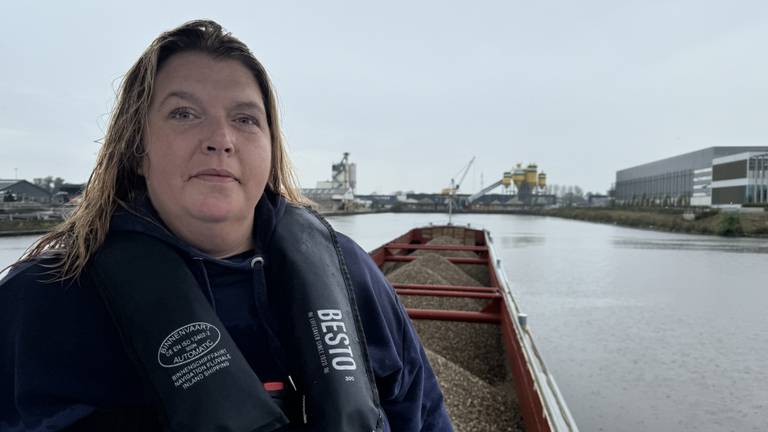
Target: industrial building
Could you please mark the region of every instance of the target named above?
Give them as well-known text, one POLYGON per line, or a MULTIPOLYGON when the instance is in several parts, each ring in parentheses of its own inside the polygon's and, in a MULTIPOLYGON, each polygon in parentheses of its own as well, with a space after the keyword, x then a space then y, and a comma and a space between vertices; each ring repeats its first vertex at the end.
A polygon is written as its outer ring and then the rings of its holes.
POLYGON ((0 179, 0 201, 5 202, 25 202, 50 203, 51 199, 51 194, 46 190, 36 185, 25 180, 6 180, 0 179))
POLYGON ((525 167, 519 163, 513 171, 504 172, 502 178, 463 200, 465 205, 477 208, 487 207, 528 205, 553 205, 556 201, 555 196, 546 194, 547 176, 543 171, 539 172, 536 164, 532 163, 525 167), (487 199, 482 198, 501 185, 506 193, 502 195, 495 194, 493 198, 487 199), (503 195, 509 195, 505 199, 503 195))
POLYGON ((302 189, 302 194, 316 204, 320 209, 332 211, 348 209, 354 202, 354 194, 356 186, 356 163, 349 163, 349 153, 345 152, 341 161, 332 165, 332 173, 330 181, 318 181, 316 188, 310 188, 302 189))
POLYGON ((761 152, 747 152, 735 154, 714 159, 712 168, 711 197, 712 206, 723 207, 737 207, 747 205, 768 205, 768 150, 761 152))
POLYGON ((616 202, 620 204, 638 205, 699 206, 740 206, 749 202, 761 193, 765 193, 765 158, 758 156, 768 153, 768 146, 752 147, 734 147, 718 146, 703 149, 625 169, 616 172, 615 193, 616 202))

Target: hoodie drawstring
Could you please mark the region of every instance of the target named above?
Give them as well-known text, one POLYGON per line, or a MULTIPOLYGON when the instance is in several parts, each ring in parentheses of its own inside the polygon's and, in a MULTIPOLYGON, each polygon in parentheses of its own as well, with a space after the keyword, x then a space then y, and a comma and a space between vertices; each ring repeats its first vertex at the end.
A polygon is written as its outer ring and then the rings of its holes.
POLYGON ((207 295, 215 313, 217 313, 215 299, 212 290, 210 282, 206 268, 204 264, 203 258, 194 257, 194 259, 198 261, 202 270, 203 276, 205 280, 206 284, 207 295))
POLYGON ((268 342, 272 352, 283 360, 278 363, 287 377, 290 384, 296 390, 294 382, 287 369, 282 363, 282 361, 289 361, 285 351, 273 330, 274 319, 271 314, 268 308, 267 285, 263 268, 264 264, 264 258, 258 256, 251 259, 250 263, 252 270, 253 281, 252 286, 258 315, 266 334, 268 342))
MULTIPOLYGON (((268 308, 268 299, 266 289, 266 283, 265 274, 263 269, 264 263, 264 258, 258 256, 251 259, 250 264, 252 271, 252 281, 253 293, 259 321, 264 329, 271 352, 283 361, 276 362, 286 377, 288 383, 294 391, 298 391, 297 387, 292 377, 282 362, 289 360, 283 347, 273 330, 273 318, 268 308)), ((216 304, 208 274, 203 258, 195 257, 194 259, 200 263, 202 274, 205 281, 206 294, 216 314, 216 304)), ((304 421, 306 424, 306 415, 305 410, 302 406, 304 413, 304 421)))

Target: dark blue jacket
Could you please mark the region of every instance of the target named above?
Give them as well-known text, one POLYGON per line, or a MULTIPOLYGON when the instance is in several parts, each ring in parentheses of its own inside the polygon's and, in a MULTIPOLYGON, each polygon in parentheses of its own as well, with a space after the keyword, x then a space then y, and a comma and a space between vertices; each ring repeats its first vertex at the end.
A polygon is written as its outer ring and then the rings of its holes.
MULTIPOLYGON (((148 409, 153 400, 127 355, 108 312, 86 272, 78 281, 48 282, 46 259, 17 266, 0 284, 0 431, 57 431, 102 413, 148 409)), ((365 251, 344 235, 338 235, 342 252, 350 272, 379 394, 388 422, 388 431, 452 431, 437 382, 406 314, 389 284, 365 251)), ((184 243, 169 232, 147 201, 138 206, 138 214, 119 210, 113 217, 110 231, 130 231, 148 234, 172 245, 181 253, 206 296, 254 371, 263 382, 282 380, 288 368, 285 352, 276 352, 256 314, 270 307, 257 303, 270 288, 263 286, 270 273, 281 269, 270 267, 269 257, 265 256, 264 277, 255 274, 248 262, 253 253, 261 256, 286 205, 282 198, 267 192, 257 205, 254 232, 255 251, 225 260, 213 258, 184 243)), ((273 333, 290 353, 290 342, 281 338, 279 318, 273 333)))

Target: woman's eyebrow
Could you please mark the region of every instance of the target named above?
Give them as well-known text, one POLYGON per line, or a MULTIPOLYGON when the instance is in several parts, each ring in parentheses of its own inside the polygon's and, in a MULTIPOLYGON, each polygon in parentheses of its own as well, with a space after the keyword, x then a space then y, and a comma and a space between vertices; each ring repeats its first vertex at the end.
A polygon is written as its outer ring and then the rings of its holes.
POLYGON ((189 101, 195 104, 200 105, 201 103, 200 99, 192 93, 185 91, 172 91, 166 95, 160 103, 160 107, 161 106, 166 103, 169 99, 174 97, 189 101))
MULTIPOLYGON (((160 107, 173 97, 183 99, 198 105, 202 105, 202 100, 190 92, 178 90, 179 91, 172 91, 165 96, 160 103, 160 107)), ((265 110, 262 104, 252 101, 238 101, 231 105, 231 110, 253 110, 258 112, 263 115, 266 115, 265 110)))
POLYGON ((231 107, 232 110, 251 110, 258 111, 260 114, 265 115, 265 111, 264 107, 260 104, 255 102, 249 101, 241 101, 233 104, 231 107))

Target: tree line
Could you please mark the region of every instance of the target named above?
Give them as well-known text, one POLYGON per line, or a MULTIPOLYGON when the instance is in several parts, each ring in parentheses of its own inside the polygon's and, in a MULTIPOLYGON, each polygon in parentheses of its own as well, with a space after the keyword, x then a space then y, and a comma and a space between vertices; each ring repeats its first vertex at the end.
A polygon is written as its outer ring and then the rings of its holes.
POLYGON ((42 188, 52 194, 58 191, 65 182, 64 178, 58 177, 47 176, 42 178, 33 178, 33 184, 42 188))

